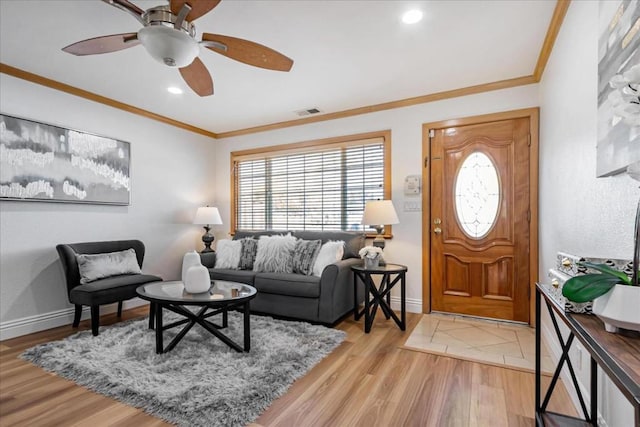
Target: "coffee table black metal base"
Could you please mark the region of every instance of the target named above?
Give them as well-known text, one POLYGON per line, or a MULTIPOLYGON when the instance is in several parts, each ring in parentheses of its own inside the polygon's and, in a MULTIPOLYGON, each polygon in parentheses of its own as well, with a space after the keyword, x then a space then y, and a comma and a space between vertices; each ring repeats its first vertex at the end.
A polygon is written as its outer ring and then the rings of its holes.
POLYGON ((351 266, 354 273, 354 318, 357 322, 364 314, 365 318, 365 323, 364 327, 365 333, 369 333, 376 315, 379 306, 387 319, 392 318, 403 332, 406 328, 406 290, 405 275, 407 267, 395 264, 387 264, 371 269, 367 269, 362 266, 351 266), (390 294, 391 290, 399 281, 401 288, 401 317, 400 319, 390 307, 390 294), (359 310, 357 295, 358 280, 364 284, 365 291, 364 308, 359 310), (373 280, 373 275, 382 275, 382 280, 378 288, 373 280))
POLYGON ((213 280, 208 291, 200 293, 189 293, 184 288, 184 284, 178 281, 162 282, 155 282, 140 286, 136 290, 139 297, 150 302, 149 329, 155 329, 156 354, 170 352, 196 324, 201 327, 233 349, 239 352, 250 352, 250 300, 256 296, 257 290, 251 286, 242 283, 213 280), (221 331, 228 326, 228 310, 239 310, 243 316, 243 334, 244 342, 242 346, 234 341, 221 331), (177 334, 165 348, 163 340, 164 331, 175 328, 182 327, 177 334), (163 310, 171 311, 184 318, 167 324, 163 323, 163 310), (208 319, 217 315, 222 315, 222 324, 218 325, 208 319))
POLYGON ((151 303, 149 326, 150 329, 155 329, 156 341, 156 353, 161 354, 171 351, 182 339, 195 324, 199 325, 233 349, 239 352, 250 352, 250 317, 249 300, 243 303, 230 304, 225 307, 219 308, 212 308, 208 306, 199 307, 195 313, 188 309, 182 305, 171 303, 151 303), (243 314, 243 328, 244 346, 242 347, 219 330, 228 327, 228 310, 239 309, 243 314), (181 326, 186 324, 166 347, 164 347, 163 335, 164 331, 181 326), (165 309, 185 317, 185 319, 175 321, 165 325, 163 323, 163 309, 165 309), (208 320, 208 318, 222 313, 222 325, 218 325, 208 320))

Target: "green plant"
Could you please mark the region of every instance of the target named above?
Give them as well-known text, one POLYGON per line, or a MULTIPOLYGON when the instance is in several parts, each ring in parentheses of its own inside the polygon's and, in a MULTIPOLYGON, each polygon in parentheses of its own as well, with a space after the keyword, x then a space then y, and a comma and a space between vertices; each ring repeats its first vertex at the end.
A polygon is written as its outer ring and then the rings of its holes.
POLYGON ((566 281, 562 288, 562 293, 568 300, 579 303, 582 303, 590 301, 605 294, 617 284, 632 285, 631 279, 623 272, 616 270, 605 264, 598 264, 587 262, 579 262, 578 264, 600 272, 601 273, 592 273, 583 275, 575 276, 566 281))

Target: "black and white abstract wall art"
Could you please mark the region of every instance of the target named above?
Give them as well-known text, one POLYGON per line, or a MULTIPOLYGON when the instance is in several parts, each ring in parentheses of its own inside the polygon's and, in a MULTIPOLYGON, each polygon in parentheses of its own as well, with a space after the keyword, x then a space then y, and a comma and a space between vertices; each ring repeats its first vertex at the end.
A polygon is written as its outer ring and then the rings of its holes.
POLYGON ((127 205, 130 201, 130 143, 122 141, 6 115, 0 114, 0 199, 127 205))
POLYGON ((638 109, 637 98, 640 85, 636 82, 615 88, 615 81, 624 75, 628 76, 631 69, 640 63, 640 1, 618 0, 600 0, 599 5, 598 79, 598 132, 596 176, 601 177, 608 176, 623 172, 628 165, 640 160, 640 113, 638 109), (628 101, 633 99, 634 92, 636 101, 628 101))

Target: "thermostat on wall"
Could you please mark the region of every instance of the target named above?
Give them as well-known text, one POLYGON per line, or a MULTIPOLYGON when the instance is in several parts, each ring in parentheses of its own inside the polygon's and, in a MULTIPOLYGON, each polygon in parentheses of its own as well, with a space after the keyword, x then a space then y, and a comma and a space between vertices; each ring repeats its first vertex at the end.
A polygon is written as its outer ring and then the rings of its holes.
POLYGON ((404 194, 407 196, 415 196, 420 195, 421 191, 421 175, 409 175, 405 177, 404 188, 404 194))

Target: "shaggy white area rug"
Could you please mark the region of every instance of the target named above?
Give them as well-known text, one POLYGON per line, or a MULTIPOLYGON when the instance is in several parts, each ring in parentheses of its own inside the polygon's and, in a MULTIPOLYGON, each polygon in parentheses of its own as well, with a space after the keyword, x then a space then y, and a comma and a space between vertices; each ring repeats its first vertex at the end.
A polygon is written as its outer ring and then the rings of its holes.
MULTIPOLYGON (((43 344, 26 350, 20 357, 41 367, 95 391, 136 407, 167 421, 186 426, 241 426, 251 423, 277 398, 284 394, 293 382, 307 373, 310 369, 339 345, 347 337, 343 331, 306 323, 279 320, 261 316, 251 316, 251 353, 238 353, 199 326, 195 325, 172 351, 161 355, 155 354, 155 332, 148 329, 148 319, 132 320, 101 328, 99 336, 93 337, 90 331, 83 331, 59 341, 43 344)), ((222 331, 236 342, 242 343, 242 315, 235 312, 229 312, 229 327, 222 331)), ((164 342, 168 343, 178 330, 165 331, 164 342)), ((164 324, 168 324, 170 318, 166 315, 164 324)), ((216 324, 221 319, 211 318, 216 324)))

